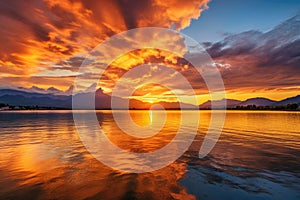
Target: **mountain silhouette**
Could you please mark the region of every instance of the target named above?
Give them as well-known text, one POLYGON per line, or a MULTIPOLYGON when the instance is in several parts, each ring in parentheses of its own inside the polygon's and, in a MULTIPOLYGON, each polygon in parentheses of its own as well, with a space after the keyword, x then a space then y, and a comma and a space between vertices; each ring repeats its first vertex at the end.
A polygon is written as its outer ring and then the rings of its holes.
MULTIPOLYGON (((51 107, 71 109, 72 107, 72 95, 70 94, 74 87, 70 87, 63 95, 59 92, 55 94, 51 93, 30 92, 22 90, 10 89, 0 89, 0 103, 7 104, 14 106, 30 106, 51 107)), ((296 104, 300 105, 300 94, 298 96, 287 98, 280 101, 276 101, 265 98, 260 97, 256 98, 251 98, 244 101, 230 99, 214 100, 215 109, 224 109, 223 105, 226 101, 226 108, 234 108, 237 106, 250 106, 254 105, 259 106, 277 106, 291 104, 296 104)), ((149 109, 152 105, 152 104, 134 99, 127 100, 119 97, 114 97, 117 103, 115 109, 127 109, 128 107, 131 109, 149 109), (129 101, 129 106, 127 105, 129 101)), ((95 109, 111 109, 111 103, 112 97, 109 95, 104 93, 102 89, 100 88, 95 91, 95 109)), ((93 93, 89 91, 72 94, 83 103, 80 109, 91 109, 84 106, 88 98, 92 98, 93 93)), ((161 105, 166 109, 180 109, 180 105, 179 102, 157 102, 161 105)), ((182 109, 197 109, 199 107, 192 104, 181 103, 182 109)), ((210 109, 211 107, 212 101, 208 101, 199 105, 200 109, 210 109)), ((50 92, 57 91, 57 89, 49 88, 50 92)), ((41 91, 36 88, 32 88, 30 89, 35 90, 41 91)))

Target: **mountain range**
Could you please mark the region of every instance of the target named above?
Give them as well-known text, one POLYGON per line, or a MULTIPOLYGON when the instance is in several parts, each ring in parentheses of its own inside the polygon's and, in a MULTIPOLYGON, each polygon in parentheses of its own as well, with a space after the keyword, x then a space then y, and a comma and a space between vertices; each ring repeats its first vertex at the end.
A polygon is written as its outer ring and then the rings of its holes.
MULTIPOLYGON (((216 109, 224 109, 223 104, 224 106, 224 101, 226 101, 226 108, 235 108, 239 106, 240 107, 252 106, 255 105, 256 107, 263 106, 261 107, 271 106, 269 107, 276 106, 285 106, 289 104, 296 104, 300 105, 300 95, 298 95, 296 96, 284 99, 279 101, 271 100, 267 98, 260 97, 252 98, 247 99, 243 101, 231 99, 226 99, 218 100, 214 101, 214 105, 216 109)), ((200 109, 210 109, 211 107, 211 102, 210 100, 200 105, 199 106, 200 109)))
MULTIPOLYGON (((8 104, 14 106, 30 106, 51 107, 71 109, 72 107, 72 97, 73 85, 67 91, 62 91, 52 87, 46 90, 34 86, 30 88, 4 89, 0 89, 0 103, 8 104)), ((296 104, 300 105, 300 94, 298 96, 287 98, 280 101, 276 101, 265 98, 260 97, 256 98, 251 98, 244 101, 237 100, 231 99, 227 99, 217 100, 213 102, 216 109, 224 109, 223 106, 226 100, 227 108, 235 108, 238 106, 246 106, 250 105, 261 106, 284 106, 288 104, 296 104)), ((104 93, 102 89, 100 88, 96 90, 95 97, 95 105, 96 109, 111 109, 111 96, 104 93)), ((131 99, 129 105, 129 109, 149 109, 152 104, 143 102, 135 99, 131 99)), ((88 90, 75 94, 76 98, 83 102, 82 109, 87 109, 84 107, 84 103, 89 96, 93 94, 91 92, 88 88, 88 90)), ((158 102, 166 109, 179 109, 180 107, 179 102, 158 102)), ((127 107, 126 102, 128 102, 124 99, 117 97, 118 105, 118 109, 126 109, 127 107)), ((212 102, 209 100, 204 103, 199 105, 200 109, 210 109, 212 102)), ((181 105, 183 109, 197 109, 198 107, 194 105, 182 103, 181 105)))

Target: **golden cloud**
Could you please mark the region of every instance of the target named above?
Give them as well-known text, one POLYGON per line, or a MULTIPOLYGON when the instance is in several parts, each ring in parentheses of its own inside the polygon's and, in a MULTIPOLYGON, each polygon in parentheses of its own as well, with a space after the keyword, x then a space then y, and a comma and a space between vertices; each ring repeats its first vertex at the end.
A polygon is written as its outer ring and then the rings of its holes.
MULTIPOLYGON (((0 41, 2 45, 0 47, 0 83, 7 83, 5 77, 16 77, 24 80, 10 83, 14 85, 30 86, 34 84, 29 78, 34 74, 41 73, 50 74, 46 71, 54 71, 58 69, 53 69, 53 65, 64 63, 74 57, 86 54, 100 42, 117 33, 133 28, 150 26, 167 27, 173 27, 177 29, 181 29, 189 25, 192 18, 198 18, 202 10, 207 7, 208 0, 197 0, 185 1, 181 0, 173 1, 152 0, 134 1, 124 1, 108 0, 104 1, 84 0, 47 0, 41 1, 37 0, 33 0, 29 2, 20 0, 13 1, 0 1, 0 41)), ((73 65, 63 64, 64 70, 74 71, 73 65)), ((56 86, 56 81, 54 81, 52 86, 56 86)), ((57 73, 58 79, 61 75, 57 73)))

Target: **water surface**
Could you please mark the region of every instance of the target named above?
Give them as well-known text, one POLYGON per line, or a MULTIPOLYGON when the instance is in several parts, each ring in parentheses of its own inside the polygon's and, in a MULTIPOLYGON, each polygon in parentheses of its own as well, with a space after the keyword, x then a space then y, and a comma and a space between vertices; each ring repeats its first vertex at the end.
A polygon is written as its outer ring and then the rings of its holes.
MULTIPOLYGON (((210 122, 211 111, 200 111, 200 117, 201 121, 194 141, 186 153, 170 165, 154 172, 142 174, 127 174, 111 169, 94 158, 86 149, 76 131, 71 111, 20 111, 16 112, 0 112, 0 199, 7 199, 300 199, 300 112, 254 111, 228 111, 221 137, 211 153, 203 159, 198 159, 198 152, 210 122)), ((178 129, 181 115, 179 111, 167 111, 165 125, 160 133, 147 139, 136 139, 127 135, 120 130, 114 121, 111 111, 96 111, 99 123, 106 134, 113 143, 124 149, 134 152, 150 152, 163 147, 173 139, 178 129)), ((131 111, 131 117, 139 126, 146 126, 154 120, 155 115, 150 116, 148 111, 131 111)), ((182 124, 188 132, 189 126, 188 120, 182 124)), ((194 111, 184 111, 189 113, 190 117, 196 117, 194 111)))

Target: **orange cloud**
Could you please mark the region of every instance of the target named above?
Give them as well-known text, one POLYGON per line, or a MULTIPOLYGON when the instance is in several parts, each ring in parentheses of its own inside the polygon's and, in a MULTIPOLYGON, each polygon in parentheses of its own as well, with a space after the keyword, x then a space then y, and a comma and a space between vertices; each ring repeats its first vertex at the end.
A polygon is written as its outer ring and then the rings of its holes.
MULTIPOLYGON (((171 84, 170 80, 174 80, 174 76, 177 77, 180 73, 184 76, 193 88, 197 94, 207 93, 207 89, 205 83, 201 77, 198 71, 189 63, 185 59, 173 54, 173 53, 162 50, 154 49, 139 49, 141 50, 136 50, 123 55, 117 59, 106 69, 99 82, 98 85, 100 87, 107 93, 111 93, 117 82, 126 72, 140 65, 145 64, 154 64, 152 63, 163 65, 171 68, 176 71, 177 74, 165 70, 161 71, 159 76, 155 76, 151 73, 157 70, 157 66, 153 65, 149 70, 146 75, 134 74, 123 81, 129 87, 134 87, 145 80, 153 81, 154 83, 158 80, 164 80, 170 84, 171 84)), ((156 87, 147 87, 142 90, 149 90, 149 93, 154 93, 161 96, 163 95, 168 96, 163 89, 161 90, 156 87)), ((172 81, 173 88, 180 90, 184 90, 187 88, 180 82, 176 82, 172 81)), ((173 100, 175 96, 169 97, 169 99, 173 100)), ((139 92, 136 94, 140 94, 139 92)))
MULTIPOLYGON (((36 74, 42 73, 49 74, 49 71, 56 70, 57 65, 67 70, 74 71, 72 64, 70 60, 74 57, 83 56, 102 41, 117 33, 133 28, 149 26, 170 27, 172 26, 177 29, 181 29, 189 25, 191 18, 198 18, 202 10, 207 7, 208 0, 200 0, 184 1, 180 0, 174 1, 147 0, 143 1, 125 1, 107 0, 103 1, 85 0, 76 0, 72 1, 66 0, 34 0, 29 2, 21 0, 13 1, 0 1, 0 40, 1 44, 0 49, 0 83, 8 84, 6 77, 16 77, 24 80, 8 83, 13 85, 22 84, 22 86, 30 86, 36 84, 27 79, 36 74)), ((55 80, 52 86, 57 86, 55 80)), ((58 74, 57 79, 61 79, 58 74)))

